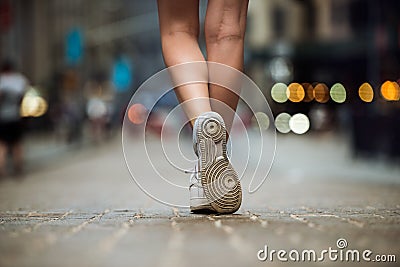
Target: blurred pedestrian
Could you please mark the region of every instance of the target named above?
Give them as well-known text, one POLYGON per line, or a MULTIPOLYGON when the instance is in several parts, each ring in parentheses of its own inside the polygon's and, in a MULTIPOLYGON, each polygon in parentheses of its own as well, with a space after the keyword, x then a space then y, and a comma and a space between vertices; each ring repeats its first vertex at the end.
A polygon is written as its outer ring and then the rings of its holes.
POLYGON ((16 175, 21 174, 22 170, 23 158, 22 140, 23 130, 22 119, 20 113, 22 99, 27 89, 28 81, 24 76, 15 69, 14 64, 10 61, 6 61, 2 64, 0 76, 0 175, 4 175, 6 170, 6 159, 9 151, 11 152, 13 161, 14 171, 16 175))
POLYGON ((109 81, 101 76, 103 75, 98 75, 98 77, 94 79, 89 80, 84 87, 85 96, 86 102, 86 114, 89 121, 90 127, 90 132, 92 140, 99 143, 107 138, 110 134, 110 130, 111 116, 113 112, 113 108, 114 92, 112 86, 109 81))

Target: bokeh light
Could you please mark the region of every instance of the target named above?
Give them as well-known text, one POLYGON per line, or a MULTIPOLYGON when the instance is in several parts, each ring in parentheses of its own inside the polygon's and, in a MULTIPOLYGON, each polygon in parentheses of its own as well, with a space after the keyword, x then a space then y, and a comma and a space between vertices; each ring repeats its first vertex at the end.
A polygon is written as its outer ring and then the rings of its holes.
POLYGON ((48 106, 46 100, 39 96, 25 96, 22 101, 21 105, 21 109, 20 113, 22 117, 38 117, 42 116, 47 112, 48 106))
POLYGON ((334 102, 338 103, 342 103, 345 102, 346 98, 346 91, 344 86, 340 83, 336 83, 331 87, 330 94, 331 98, 334 102))
POLYGON ((275 126, 277 130, 281 133, 289 133, 290 131, 289 121, 291 118, 291 116, 287 113, 280 113, 275 119, 275 126))
POLYGON ((46 100, 43 98, 39 96, 37 97, 38 105, 38 106, 35 114, 31 115, 34 117, 38 117, 42 116, 46 113, 48 109, 48 105, 46 100))
POLYGON ((287 96, 290 101, 295 102, 300 102, 304 99, 305 95, 305 93, 302 85, 298 83, 292 83, 288 86, 287 91, 287 96))
POLYGON ((274 101, 278 103, 283 103, 287 101, 288 100, 287 91, 288 88, 286 84, 282 83, 277 83, 275 84, 274 84, 271 90, 271 96, 274 101))
POLYGON ((270 120, 268 116, 263 112, 256 112, 253 117, 252 122, 254 127, 258 127, 262 130, 268 130, 268 129, 270 125, 270 120))
POLYGON ((387 81, 383 83, 381 87, 381 93, 384 98, 389 101, 396 101, 400 99, 400 94, 399 85, 395 82, 389 81, 387 81))
POLYGON ((369 83, 365 82, 359 88, 358 92, 359 96, 362 101, 370 103, 373 99, 374 97, 374 93, 373 89, 369 83))
POLYGON ((35 87, 31 87, 26 93, 23 98, 21 103, 20 114, 23 117, 38 117, 42 116, 47 112, 48 108, 48 104, 46 100, 42 97, 40 96, 38 91, 35 87))
POLYGON ((289 126, 292 131, 297 134, 303 134, 307 132, 309 130, 310 126, 310 122, 307 116, 303 114, 299 113, 292 116, 289 121, 289 126))
POLYGON ((303 88, 305 92, 305 95, 303 99, 304 102, 311 102, 314 98, 314 90, 313 86, 309 83, 302 83, 303 88))
POLYGON ((128 110, 128 117, 131 123, 132 122, 134 124, 141 124, 145 121, 147 113, 147 110, 144 105, 137 103, 132 105, 131 105, 128 110))
POLYGON ((276 81, 288 81, 292 79, 293 75, 293 64, 289 58, 285 57, 278 56, 278 57, 273 58, 269 64, 269 71, 273 80, 276 81))
POLYGON ((86 110, 87 114, 90 119, 98 119, 104 117, 107 113, 107 106, 105 102, 100 99, 94 98, 89 100, 87 106, 86 110))
POLYGON ((325 83, 318 83, 314 88, 314 97, 316 101, 320 103, 324 103, 328 102, 329 98, 329 90, 325 83))

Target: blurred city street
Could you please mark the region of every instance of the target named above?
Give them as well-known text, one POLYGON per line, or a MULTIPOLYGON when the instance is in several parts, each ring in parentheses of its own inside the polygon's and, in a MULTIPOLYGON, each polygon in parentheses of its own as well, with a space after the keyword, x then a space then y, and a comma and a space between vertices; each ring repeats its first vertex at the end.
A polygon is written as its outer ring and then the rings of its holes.
MULTIPOLYGON (((400 231, 400 186, 397 180, 400 172, 398 166, 351 159, 343 140, 328 134, 319 137, 279 136, 276 158, 269 177, 258 194, 257 202, 250 202, 245 199, 241 209, 233 215, 191 215, 188 209, 177 209, 161 205, 141 192, 131 179, 124 163, 120 136, 101 146, 89 146, 84 149, 59 151, 41 157, 49 164, 38 169, 29 170, 26 176, 18 180, 11 178, 1 180, 0 187, 0 266, 215 266, 256 266, 266 264, 257 260, 257 252, 266 245, 272 249, 310 249, 321 250, 329 247, 336 248, 336 241, 340 238, 346 239, 349 248, 362 250, 369 249, 375 254, 387 254, 400 255, 400 245, 398 238, 400 231), (316 168, 302 168, 308 157, 312 157, 316 168), (330 167, 329 171, 318 170, 318 166, 327 160, 330 167)), ((41 151, 37 141, 35 146, 27 144, 31 152, 41 151)), ((343 264, 326 260, 322 263, 327 266, 343 264)), ((275 259, 271 264, 284 264, 275 259)), ((165 159, 161 155, 157 160, 161 162, 165 159)), ((304 262, 305 267, 314 263, 304 262)), ((383 263, 375 263, 377 267, 383 263)))
MULTIPOLYGON (((246 0, 152 1, 130 0, 0 0, 0 267, 31 266, 172 266, 254 266, 271 265, 336 266, 364 264, 371 266, 399 266, 400 250, 400 25, 398 0, 246 0), (193 152, 192 128, 188 125, 211 110, 223 116, 211 129, 227 129, 229 160, 241 179, 243 204, 233 215, 203 215, 190 213, 188 187, 198 159, 193 152)), ((226 166, 216 172, 208 167, 220 183, 230 170, 222 148, 214 149, 206 143, 212 157, 226 166)), ((197 123, 198 129, 206 124, 197 123)))

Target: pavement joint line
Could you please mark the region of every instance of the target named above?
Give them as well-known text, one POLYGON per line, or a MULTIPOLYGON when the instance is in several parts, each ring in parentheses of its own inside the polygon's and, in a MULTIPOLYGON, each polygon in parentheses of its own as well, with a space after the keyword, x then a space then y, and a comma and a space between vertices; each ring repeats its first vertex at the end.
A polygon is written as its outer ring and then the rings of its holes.
MULTIPOLYGON (((340 219, 347 222, 360 228, 362 228, 364 227, 364 223, 350 218, 344 218, 334 214, 300 214, 298 215, 294 214, 290 214, 290 217, 299 221, 305 223, 310 227, 314 228, 315 226, 318 230, 318 227, 322 227, 321 226, 311 222, 306 218, 302 217, 304 216, 311 217, 331 217, 340 219)), ((381 218, 384 218, 382 215, 381 218)))
POLYGON ((40 214, 36 211, 30 211, 26 216, 26 217, 30 217, 37 216, 37 214, 40 214))
POLYGON ((222 224, 221 220, 219 219, 215 221, 214 220, 214 225, 216 228, 220 228, 221 229, 226 233, 230 235, 231 234, 234 232, 234 229, 231 227, 227 225, 222 224))
POLYGON ((230 246, 236 250, 243 258, 247 257, 256 251, 256 248, 250 243, 246 241, 246 240, 236 233, 233 227, 226 225, 222 223, 221 219, 215 220, 212 216, 208 216, 210 220, 214 222, 214 226, 218 229, 220 229, 228 235, 229 241, 230 246))
POLYGON ((229 226, 225 225, 222 224, 221 219, 216 220, 213 215, 210 215, 206 217, 209 219, 209 220, 214 222, 214 226, 217 228, 218 228, 222 229, 225 233, 230 234, 234 233, 233 232, 233 228, 229 226))
POLYGON ((261 214, 250 213, 252 212, 248 211, 247 212, 251 221, 255 221, 260 223, 261 227, 266 228, 268 224, 268 221, 266 220, 260 219, 261 214))
POLYGON ((124 213, 132 211, 128 209, 114 209, 113 212, 119 213, 120 212, 124 213))
POLYGON ((310 207, 304 206, 301 207, 301 208, 309 212, 315 212, 315 210, 310 207))
POLYGON ((32 230, 32 231, 36 230, 42 225, 46 223, 57 221, 61 220, 65 218, 70 214, 72 213, 72 210, 70 210, 66 212, 60 216, 56 218, 54 218, 40 222, 36 224, 32 227, 31 226, 32 230))
POLYGON ((94 221, 99 220, 106 214, 111 210, 107 209, 102 212, 92 217, 78 225, 74 227, 70 230, 69 236, 77 233, 84 229, 87 225, 94 221))
POLYGON ((179 210, 176 208, 172 208, 173 213, 175 217, 180 217, 179 210))
POLYGON ((385 219, 385 217, 381 215, 377 214, 373 214, 373 216, 378 217, 382 219, 385 219))
MULTIPOLYGON (((173 231, 168 241, 166 248, 164 252, 161 256, 160 259, 158 266, 174 266, 178 267, 181 266, 185 266, 188 264, 184 264, 183 256, 182 253, 184 244, 184 240, 185 236, 182 231, 173 231)), ((173 222, 177 224, 174 220, 173 222)))
POLYGON ((140 213, 135 213, 133 217, 135 219, 139 219, 144 217, 145 215, 143 213, 139 212, 140 213))
POLYGON ((214 217, 213 219, 214 216, 213 215, 209 215, 208 214, 207 219, 211 221, 215 221, 214 217))
POLYGON ((365 224, 362 222, 349 218, 342 218, 342 220, 347 222, 360 228, 363 228, 365 224))
POLYGON ((99 245, 99 249, 106 253, 108 253, 112 251, 112 250, 118 242, 120 240, 127 234, 130 227, 134 224, 134 220, 130 219, 126 222, 123 222, 117 230, 109 237, 104 239, 99 245))
MULTIPOLYGON (((67 216, 72 213, 72 210, 71 210, 64 213, 60 216, 55 218, 47 219, 49 220, 44 220, 35 224, 32 226, 26 227, 21 229, 21 230, 12 232, 11 231, 10 236, 14 238, 18 237, 23 233, 30 233, 36 230, 41 226, 47 223, 56 221, 64 219, 67 216)), ((35 212, 30 212, 25 216, 26 218, 35 217, 44 217, 45 214, 35 212)), ((1 224, 5 223, 4 219, 1 224)))
POLYGON ((171 225, 172 229, 176 231, 180 231, 181 229, 182 228, 178 225, 180 224, 176 222, 176 219, 181 217, 179 213, 179 210, 176 208, 172 208, 172 209, 174 216, 169 218, 171 221, 171 225))
POLYGON ((182 224, 180 223, 179 223, 175 220, 179 217, 172 217, 171 219, 170 217, 171 223, 172 224, 170 224, 173 230, 176 231, 181 231, 182 229, 180 225, 182 224))
POLYGON ((340 217, 334 214, 317 214, 309 213, 311 214, 306 214, 296 215, 300 217, 302 216, 313 217, 327 217, 340 218, 340 217))
POLYGON ((302 223, 303 223, 308 227, 313 228, 320 231, 323 231, 323 227, 320 225, 313 222, 312 222, 306 218, 300 217, 303 215, 290 214, 290 216, 291 218, 301 222, 302 223))
MULTIPOLYGON (((64 238, 67 238, 79 232, 86 227, 86 225, 94 221, 99 219, 110 211, 111 210, 107 209, 102 212, 92 217, 88 220, 72 228, 68 233, 64 235, 64 238)), ((44 240, 44 242, 37 246, 35 248, 39 251, 43 250, 46 246, 46 245, 49 246, 54 244, 61 238, 52 233, 48 233, 50 234, 47 234, 44 240)), ((65 214, 66 213, 62 214, 65 215, 64 218, 71 213, 65 214)))
POLYGON ((173 231, 168 241, 166 250, 161 256, 158 266, 185 266, 181 252, 183 248, 184 240, 185 237, 180 226, 179 227, 180 223, 176 222, 176 219, 180 217, 179 210, 173 207, 172 209, 174 216, 168 219, 172 221, 170 225, 173 231))

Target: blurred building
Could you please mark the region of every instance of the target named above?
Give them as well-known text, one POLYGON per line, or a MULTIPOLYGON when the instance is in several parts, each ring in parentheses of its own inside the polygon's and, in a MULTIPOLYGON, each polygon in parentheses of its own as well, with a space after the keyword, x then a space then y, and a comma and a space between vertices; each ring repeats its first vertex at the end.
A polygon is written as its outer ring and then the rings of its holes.
POLYGON ((1 0, 1 33, 0 58, 13 58, 21 68, 32 80, 34 84, 45 83, 51 76, 54 71, 67 67, 76 67, 84 71, 96 68, 103 68, 108 70, 117 52, 122 51, 134 57, 141 53, 141 49, 151 49, 153 52, 159 50, 159 44, 154 42, 158 35, 157 26, 156 3, 148 1, 111 1, 105 0, 97 1, 91 0, 87 1, 77 0, 68 1, 58 0, 41 0, 35 1, 13 0, 1 0), (75 27, 82 32, 83 50, 83 57, 77 66, 69 66, 65 56, 67 34, 75 27))
MULTIPOLYGON (((389 127, 398 109, 396 102, 382 100, 380 88, 384 81, 398 81, 400 70, 400 49, 399 18, 400 2, 396 0, 250 0, 245 58, 246 72, 253 78, 269 99, 275 115, 282 112, 312 114, 330 114, 331 128, 353 129, 354 140, 363 140, 367 127, 385 129, 383 133, 375 133, 381 139, 394 139, 388 132, 396 130, 389 127), (271 88, 276 82, 290 83, 294 82, 311 84, 324 83, 328 88, 339 81, 347 91, 346 103, 339 105, 333 101, 328 101, 323 105, 314 101, 295 103, 289 101, 284 104, 275 103, 271 98, 271 88), (357 90, 365 81, 371 85, 376 100, 368 104, 360 100, 357 90)), ((74 105, 83 99, 83 85, 89 80, 97 77, 110 78, 113 63, 121 54, 132 60, 134 73, 129 95, 145 80, 163 67, 158 29, 158 22, 156 1, 124 0, 37 0, 33 1, 19 0, 0 0, 0 59, 9 58, 15 60, 22 71, 34 84, 39 86, 49 101, 49 113, 57 114, 57 106, 61 99, 73 99, 74 105)), ((377 141, 372 150, 385 146, 393 149, 392 143, 383 145, 377 141)), ((200 13, 204 16, 206 1, 201 1, 200 13)))
POLYGON ((314 80, 323 80, 327 83, 334 79, 329 77, 335 76, 335 80, 343 81, 345 69, 351 65, 352 79, 357 78, 359 83, 368 80, 378 83, 387 79, 397 79, 400 66, 399 60, 393 59, 399 55, 399 21, 398 12, 400 5, 398 1, 390 0, 379 1, 343 0, 328 0, 298 1, 294 0, 270 1, 255 0, 250 2, 248 40, 250 49, 255 53, 257 58, 264 60, 276 56, 286 56, 292 58, 295 65, 293 79, 314 80), (391 55, 389 60, 386 55, 391 55))
POLYGON ((341 0, 324 0, 302 1, 289 0, 271 1, 254 0, 250 2, 249 16, 248 46, 251 52, 251 59, 248 67, 252 76, 270 100, 275 116, 283 112, 294 114, 300 112, 306 114, 310 117, 313 130, 342 130, 350 134, 355 154, 369 155, 376 154, 384 154, 399 157, 400 149, 395 136, 399 136, 399 106, 398 97, 385 97, 382 87, 385 82, 394 84, 390 90, 399 94, 400 52, 400 21, 398 13, 400 2, 392 0, 379 1, 341 0), (321 83, 325 88, 327 96, 326 101, 288 101, 284 103, 277 103, 271 99, 271 89, 277 82, 309 84, 313 87, 321 83), (329 99, 329 90, 336 82, 344 86, 347 95, 344 104, 339 104, 329 99), (372 99, 370 104, 360 98, 360 87, 364 83, 371 87, 372 99))
MULTIPOLYGON (((57 0, 39 0, 35 1, 13 0, 1 0, 1 29, 0 58, 10 57, 16 60, 24 72, 30 77, 34 84, 45 82, 55 70, 68 66, 65 56, 66 36, 71 29, 78 28, 83 33, 83 57, 78 67, 85 71, 95 68, 108 69, 117 51, 123 51, 136 60, 147 59, 139 65, 153 73, 156 67, 162 66, 160 55, 156 5, 155 1, 104 0, 94 1, 73 0, 69 1, 57 0), (149 66, 145 62, 151 54, 156 55, 149 66)), ((356 67, 373 79, 385 79, 399 69, 399 62, 393 59, 386 59, 384 54, 398 53, 398 16, 399 2, 395 0, 376 1, 372 0, 309 0, 305 1, 291 0, 250 0, 248 31, 248 49, 259 59, 282 55, 293 57, 296 64, 301 64, 301 68, 295 68, 294 76, 308 78, 304 72, 312 73, 311 78, 326 78, 332 70, 323 70, 323 63, 313 63, 318 59, 329 62, 336 72, 342 70, 334 64, 340 64, 339 60, 365 60, 356 67)), ((335 78, 341 80, 342 76, 335 78)))
MULTIPOLYGON (((59 129, 56 124, 61 125, 63 135, 72 136, 81 131, 81 125, 85 116, 85 106, 84 85, 90 80, 96 80, 101 83, 112 78, 113 65, 121 55, 129 58, 133 65, 132 81, 126 93, 118 95, 114 104, 118 105, 120 110, 129 101, 129 97, 138 85, 163 66, 158 30, 158 21, 155 1, 131 1, 127 0, 115 1, 103 0, 99 1, 91 0, 87 1, 79 0, 66 1, 60 0, 41 0, 35 1, 13 0, 0 0, 0 7, 0 61, 7 59, 13 60, 21 71, 26 75, 38 90, 49 102, 49 112, 42 118, 34 120, 36 125, 42 121, 42 126, 54 125, 53 129, 59 129), (72 129, 67 129, 67 125, 71 125, 72 129), (141 68, 134 68, 135 64, 141 68)), ((121 113, 118 109, 113 119, 120 120, 121 113)))

